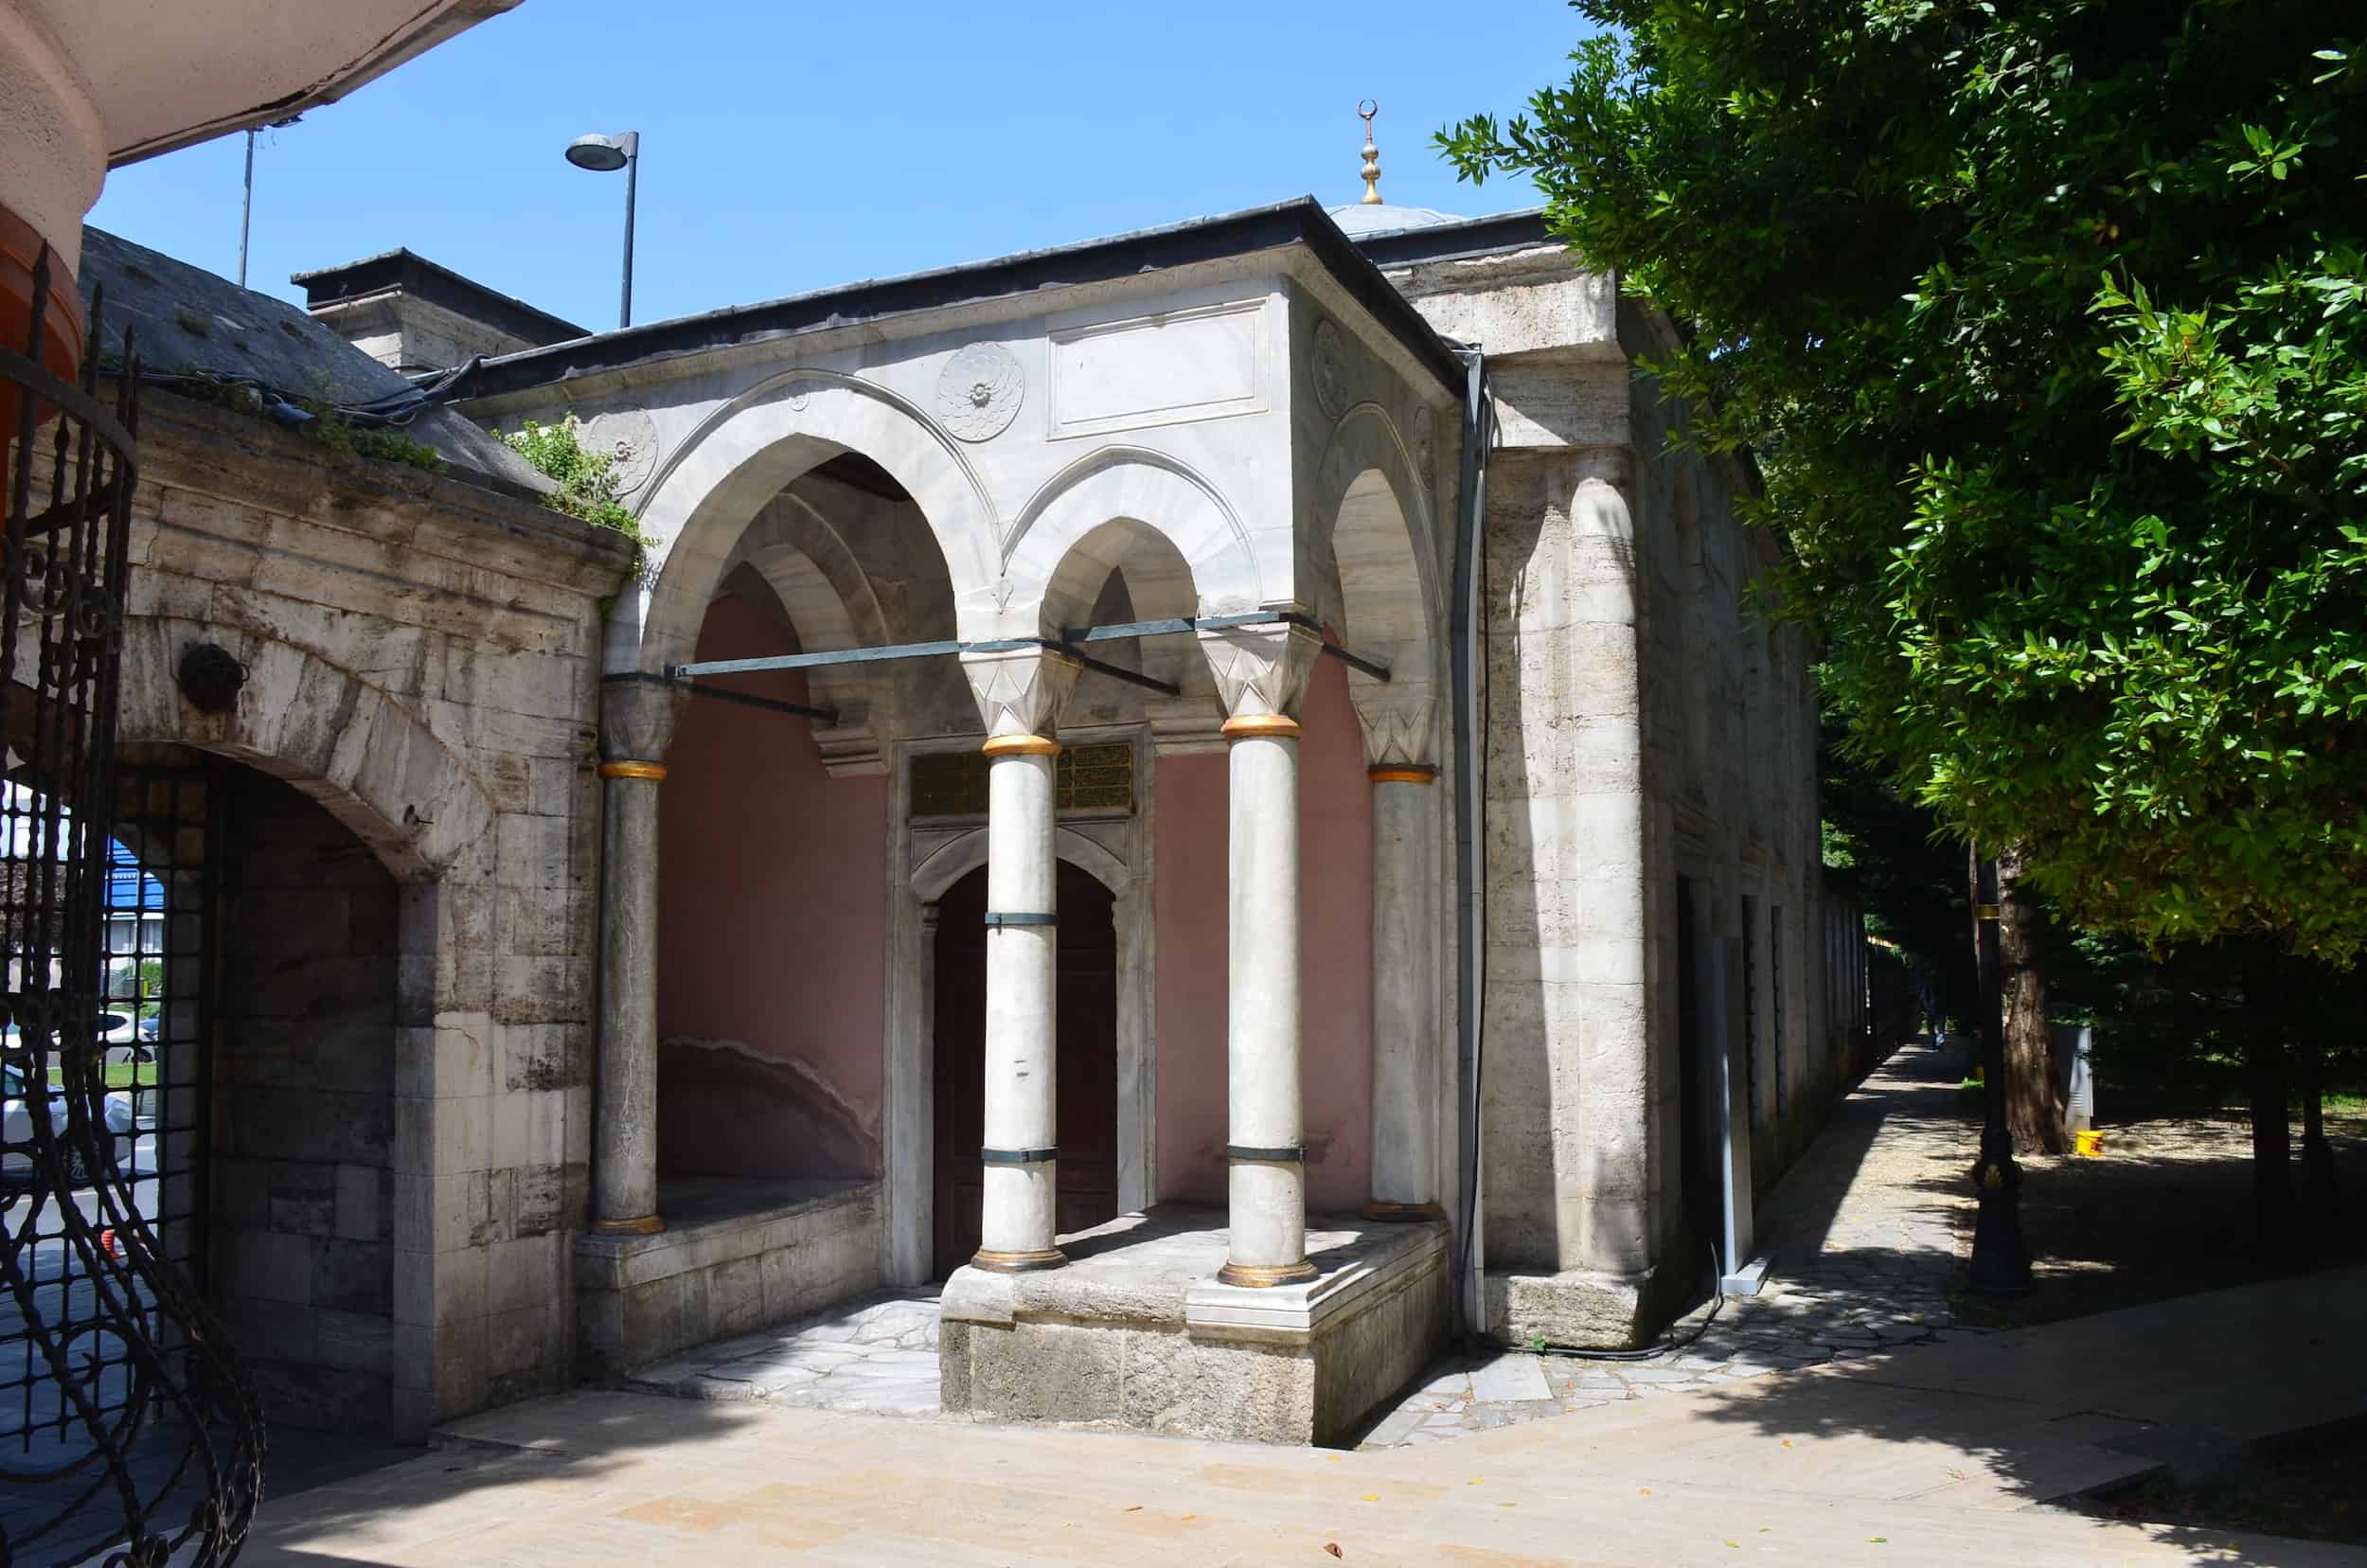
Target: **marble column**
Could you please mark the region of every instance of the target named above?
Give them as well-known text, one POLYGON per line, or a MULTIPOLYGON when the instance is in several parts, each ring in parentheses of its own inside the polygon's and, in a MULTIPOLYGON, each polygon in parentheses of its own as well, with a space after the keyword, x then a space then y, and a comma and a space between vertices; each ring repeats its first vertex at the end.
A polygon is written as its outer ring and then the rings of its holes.
POLYGON ((1438 998, 1436 978, 1437 810, 1432 696, 1428 681, 1408 678, 1382 683, 1361 675, 1351 677, 1351 693, 1363 732, 1372 802, 1372 974, 1371 1197, 1363 1211, 1369 1220, 1404 1222, 1443 1218, 1439 1198, 1438 998))
POLYGON ((1266 1287, 1301 1282, 1317 1274, 1307 1256, 1301 1070, 1300 882, 1297 783, 1299 723, 1294 716, 1317 650, 1314 636, 1294 627, 1255 627, 1201 633, 1228 717, 1222 728, 1229 749, 1228 1070, 1228 1256, 1217 1278, 1226 1285, 1266 1287))
POLYGON ((964 655, 963 662, 988 728, 988 835, 981 1245, 970 1266, 1005 1273, 1058 1268, 1067 1260, 1057 1246, 1057 858, 1054 840, 1057 718, 1080 667, 1047 650, 964 655))
POLYGON ((656 1137, 658 791, 667 773, 660 760, 683 699, 653 687, 618 684, 604 689, 600 775, 603 781, 598 1047, 591 1231, 598 1235, 653 1234, 665 1228, 657 1204, 656 1137))

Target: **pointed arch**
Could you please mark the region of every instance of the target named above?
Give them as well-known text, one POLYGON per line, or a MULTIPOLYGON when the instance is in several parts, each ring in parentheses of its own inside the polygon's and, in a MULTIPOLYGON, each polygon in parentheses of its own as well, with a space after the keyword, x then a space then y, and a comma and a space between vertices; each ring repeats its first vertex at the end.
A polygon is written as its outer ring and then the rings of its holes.
POLYGON ((661 465, 639 517, 652 543, 643 580, 621 600, 612 617, 608 668, 656 671, 689 658, 704 611, 736 543, 752 519, 797 477, 841 452, 857 452, 887 472, 917 506, 947 569, 957 604, 990 600, 1000 555, 995 510, 983 484, 956 442, 906 399, 857 377, 803 366, 770 377, 711 413, 661 465))
POLYGON ((1184 562, 1193 587, 1198 614, 1241 613, 1292 597, 1289 533, 1263 542, 1243 525, 1237 511, 1205 479, 1174 458, 1137 448, 1103 448, 1063 470, 1031 497, 1013 529, 1002 566, 1009 599, 963 630, 967 637, 1039 635, 1048 597, 1063 566, 1085 540, 1112 521, 1123 521, 1160 537, 1184 562))

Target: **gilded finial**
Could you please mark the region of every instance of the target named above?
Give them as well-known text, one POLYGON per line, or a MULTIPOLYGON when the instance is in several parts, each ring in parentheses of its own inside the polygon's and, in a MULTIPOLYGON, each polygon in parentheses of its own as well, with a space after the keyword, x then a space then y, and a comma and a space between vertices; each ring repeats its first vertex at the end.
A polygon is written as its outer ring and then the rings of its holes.
POLYGON ((1361 151, 1363 160, 1361 173, 1366 187, 1359 205, 1384 205, 1378 187, 1379 174, 1379 151, 1373 136, 1372 122, 1379 111, 1377 100, 1365 99, 1360 103, 1359 114, 1365 126, 1365 140, 1361 151))

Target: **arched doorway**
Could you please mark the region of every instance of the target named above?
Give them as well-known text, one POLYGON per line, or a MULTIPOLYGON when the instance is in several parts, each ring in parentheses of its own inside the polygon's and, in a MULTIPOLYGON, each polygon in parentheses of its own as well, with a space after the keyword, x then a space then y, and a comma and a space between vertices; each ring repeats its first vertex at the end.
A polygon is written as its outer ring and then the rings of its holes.
MULTIPOLYGON (((1059 868, 1058 1029, 1059 1230, 1064 1234, 1104 1222, 1117 1216, 1117 950, 1114 896, 1090 873, 1063 860, 1059 868)), ((980 1141, 983 1123, 987 870, 981 865, 955 882, 939 900, 935 932, 934 1274, 941 1278, 967 1262, 978 1247, 981 1205, 980 1141)))

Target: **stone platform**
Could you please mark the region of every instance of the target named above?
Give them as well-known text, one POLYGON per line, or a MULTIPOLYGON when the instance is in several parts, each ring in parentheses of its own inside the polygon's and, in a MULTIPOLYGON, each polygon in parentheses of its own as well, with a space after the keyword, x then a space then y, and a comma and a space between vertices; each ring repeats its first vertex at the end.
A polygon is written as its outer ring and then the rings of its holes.
POLYGON ((1185 1436, 1300 1444, 1340 1442, 1423 1370, 1448 1332, 1450 1255, 1444 1224, 1380 1225, 1345 1216, 1309 1217, 1307 1245, 1318 1277, 1295 1286, 1248 1290, 1215 1282, 1228 1245, 1224 1213, 1213 1208, 1161 1205, 1060 1239, 1070 1264, 1058 1270, 1011 1275, 959 1269, 944 1287, 939 1335, 942 1406, 946 1414, 988 1420, 1112 1426, 1185 1436))
POLYGON ((866 1180, 758 1180, 661 1177, 658 1200, 667 1229, 650 1236, 578 1235, 575 1239, 578 1375, 593 1381, 617 1381, 638 1368, 698 1345, 791 1321, 878 1287, 879 1183, 866 1180))

